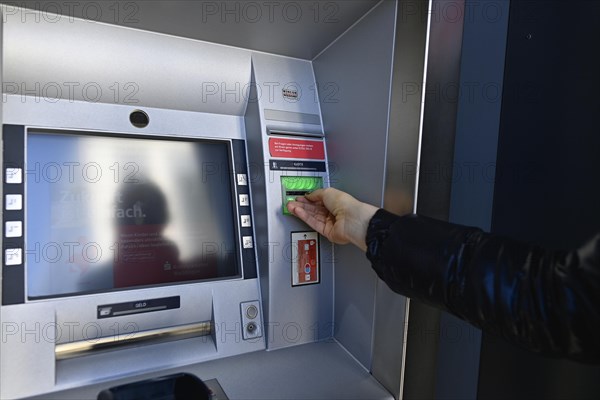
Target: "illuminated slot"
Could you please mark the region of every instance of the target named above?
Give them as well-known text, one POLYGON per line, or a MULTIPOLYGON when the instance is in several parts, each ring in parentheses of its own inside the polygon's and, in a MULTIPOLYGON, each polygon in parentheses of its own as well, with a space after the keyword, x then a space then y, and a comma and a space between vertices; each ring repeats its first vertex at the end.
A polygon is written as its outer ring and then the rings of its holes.
POLYGON ((281 176, 282 196, 282 210, 284 215, 291 215, 287 208, 287 203, 295 200, 298 196, 303 196, 315 190, 323 187, 323 177, 292 176, 281 176))

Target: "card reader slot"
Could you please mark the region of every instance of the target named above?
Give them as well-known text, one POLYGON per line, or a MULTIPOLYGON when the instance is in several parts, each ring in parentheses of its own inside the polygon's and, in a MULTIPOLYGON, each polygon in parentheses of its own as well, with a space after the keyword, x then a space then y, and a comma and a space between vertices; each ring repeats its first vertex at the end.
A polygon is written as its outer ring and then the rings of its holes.
POLYGON ((178 326, 130 333, 122 333, 118 336, 112 336, 74 342, 57 344, 55 347, 55 357, 57 361, 80 357, 104 351, 114 350, 134 345, 153 344, 196 337, 206 336, 211 334, 213 330, 213 324, 209 321, 178 326))
POLYGON ((286 196, 303 196, 311 192, 310 190, 306 191, 298 190, 294 190, 296 191, 287 191, 285 192, 286 196))
POLYGON ((287 205, 288 202, 296 200, 296 197, 306 195, 306 194, 323 187, 323 178, 320 176, 281 176, 282 202, 282 211, 284 215, 290 215, 287 205))

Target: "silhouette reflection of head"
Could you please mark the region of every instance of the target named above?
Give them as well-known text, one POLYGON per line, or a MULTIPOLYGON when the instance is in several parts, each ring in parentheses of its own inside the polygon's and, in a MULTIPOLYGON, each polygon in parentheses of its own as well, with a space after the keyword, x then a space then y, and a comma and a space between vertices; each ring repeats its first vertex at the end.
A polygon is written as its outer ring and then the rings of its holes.
MULTIPOLYGON (((170 282, 200 280, 218 277, 219 256, 216 252, 203 253, 198 256, 182 261, 179 256, 179 250, 175 243, 162 235, 170 220, 168 209, 167 198, 159 186, 150 182, 137 184, 127 184, 117 193, 114 210, 118 255, 115 259, 113 267, 113 279, 115 288, 169 283, 170 282)), ((207 246, 200 243, 197 245, 204 249, 207 246)))
POLYGON ((162 233, 169 222, 168 207, 166 197, 160 188, 155 183, 148 182, 137 184, 125 184, 116 196, 114 212, 118 249, 118 256, 115 260, 113 274, 115 287, 125 287, 166 283, 176 280, 174 272, 179 265, 179 252, 177 246, 171 241, 164 237, 162 233))
POLYGON ((140 184, 126 184, 123 188, 117 195, 115 211, 115 215, 118 226, 125 225, 167 225, 169 219, 167 201, 165 195, 156 184, 148 182, 140 184))

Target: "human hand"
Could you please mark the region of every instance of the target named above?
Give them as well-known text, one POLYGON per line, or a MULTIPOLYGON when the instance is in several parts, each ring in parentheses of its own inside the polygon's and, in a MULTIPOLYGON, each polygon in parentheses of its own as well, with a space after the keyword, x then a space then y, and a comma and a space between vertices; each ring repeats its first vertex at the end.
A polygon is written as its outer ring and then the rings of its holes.
POLYGON ((287 205, 289 211, 332 242, 342 244, 352 243, 366 252, 366 244, 365 239, 368 225, 372 217, 379 208, 359 201, 347 193, 331 188, 317 190, 303 197, 298 198, 287 205))

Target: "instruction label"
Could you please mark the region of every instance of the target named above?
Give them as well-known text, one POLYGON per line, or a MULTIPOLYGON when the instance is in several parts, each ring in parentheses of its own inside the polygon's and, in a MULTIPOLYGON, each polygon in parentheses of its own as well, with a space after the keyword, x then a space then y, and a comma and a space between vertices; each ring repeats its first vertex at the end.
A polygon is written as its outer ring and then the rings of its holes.
POLYGON ((269 138, 269 149, 271 157, 278 157, 292 159, 310 159, 325 160, 325 155, 324 144, 322 141, 312 140, 304 140, 280 138, 269 138))

